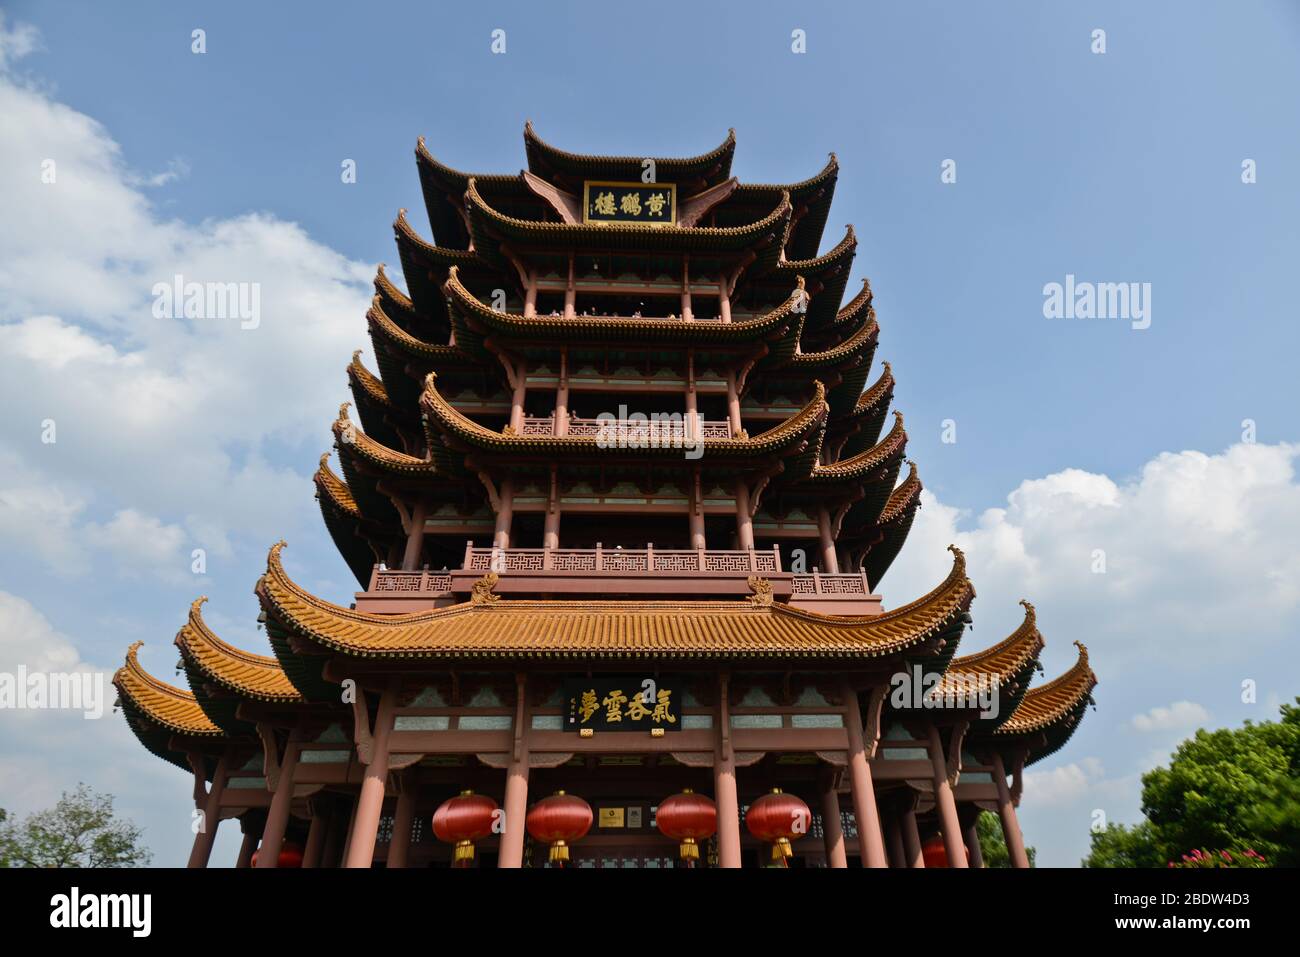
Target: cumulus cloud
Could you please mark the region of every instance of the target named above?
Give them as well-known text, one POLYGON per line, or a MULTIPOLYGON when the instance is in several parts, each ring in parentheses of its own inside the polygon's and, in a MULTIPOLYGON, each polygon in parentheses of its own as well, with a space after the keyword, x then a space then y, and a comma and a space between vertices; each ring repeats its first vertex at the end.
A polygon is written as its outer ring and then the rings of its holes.
POLYGON ((39 33, 32 25, 19 23, 9 27, 6 23, 6 14, 0 9, 0 70, 6 70, 11 64, 39 48, 39 33))
POLYGON ((188 173, 185 163, 172 159, 159 174, 139 174, 126 163, 119 146, 102 126, 4 69, 39 42, 33 31, 0 27, 0 179, 13 184, 0 225, 0 372, 9 395, 0 440, 0 545, 21 543, 62 575, 84 574, 103 552, 120 558, 118 565, 169 575, 187 567, 192 547, 227 553, 242 534, 265 548, 269 531, 313 519, 309 476, 317 458, 304 443, 313 434, 328 448, 330 416, 345 394, 344 364, 353 349, 364 344, 364 317, 373 269, 315 242, 296 224, 256 211, 195 224, 161 216, 142 190, 188 173), (234 319, 155 319, 154 286, 177 277, 200 283, 239 283, 258 290, 261 320, 252 329, 234 319))
POLYGON ((1132 667, 1187 668, 1242 659, 1243 651, 1280 643, 1300 603, 1300 493, 1295 467, 1300 445, 1237 444, 1217 454, 1191 451, 1158 454, 1134 476, 1123 481, 1073 468, 1024 482, 1008 496, 1006 507, 989 508, 974 519, 926 494, 906 547, 881 586, 896 605, 926 591, 944 575, 948 558, 942 549, 952 541, 964 549, 980 596, 975 605, 976 623, 993 628, 984 643, 1016 626, 1016 600, 1027 597, 1038 606, 1040 624, 1053 650, 1079 638, 1116 670, 1132 667))
POLYGON ((1210 714, 1202 705, 1189 701, 1179 701, 1167 706, 1157 706, 1144 713, 1136 714, 1130 722, 1134 728, 1141 732, 1190 731, 1206 724, 1210 718, 1210 714))

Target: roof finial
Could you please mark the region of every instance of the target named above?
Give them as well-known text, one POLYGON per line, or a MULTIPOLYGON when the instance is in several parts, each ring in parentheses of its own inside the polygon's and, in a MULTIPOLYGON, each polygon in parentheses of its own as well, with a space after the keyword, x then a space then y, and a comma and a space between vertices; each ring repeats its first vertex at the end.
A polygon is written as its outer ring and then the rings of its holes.
POLYGON ((344 422, 349 421, 348 408, 352 404, 350 401, 346 401, 341 404, 339 409, 338 420, 344 422))

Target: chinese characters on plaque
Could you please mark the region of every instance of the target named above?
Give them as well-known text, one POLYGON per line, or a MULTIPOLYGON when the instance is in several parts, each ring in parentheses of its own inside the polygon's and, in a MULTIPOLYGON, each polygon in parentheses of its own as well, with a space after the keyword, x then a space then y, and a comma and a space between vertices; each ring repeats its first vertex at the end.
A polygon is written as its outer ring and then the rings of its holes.
POLYGON ((676 225, 676 184, 657 184, 586 181, 584 185, 584 224, 615 223, 655 226, 676 225))
POLYGON ((565 682, 566 730, 578 731, 587 728, 602 731, 645 731, 657 728, 672 732, 680 729, 679 695, 675 683, 662 679, 630 675, 565 682))

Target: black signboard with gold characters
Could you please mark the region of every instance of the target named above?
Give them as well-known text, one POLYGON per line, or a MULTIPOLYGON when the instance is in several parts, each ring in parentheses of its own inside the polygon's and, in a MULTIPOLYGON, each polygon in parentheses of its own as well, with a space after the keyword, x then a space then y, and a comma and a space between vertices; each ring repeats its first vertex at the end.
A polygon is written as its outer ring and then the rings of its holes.
POLYGON ((675 184, 637 183, 593 181, 585 181, 584 186, 584 223, 591 224, 612 223, 654 226, 670 226, 676 224, 677 200, 675 184))
POLYGON ((667 732, 681 730, 680 691, 677 682, 672 679, 628 675, 615 677, 569 680, 564 685, 565 712, 564 728, 571 731, 635 731, 655 733, 655 728, 667 732))

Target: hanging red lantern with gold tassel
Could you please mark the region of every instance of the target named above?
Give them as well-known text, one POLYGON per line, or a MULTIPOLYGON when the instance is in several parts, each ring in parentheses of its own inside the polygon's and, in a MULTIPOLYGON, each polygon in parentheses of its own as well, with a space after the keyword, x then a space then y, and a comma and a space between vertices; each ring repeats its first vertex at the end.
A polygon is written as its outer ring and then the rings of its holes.
MULTIPOLYGON (((937 834, 923 843, 922 848, 923 861, 926 868, 946 868, 950 866, 946 845, 941 834, 937 834)), ((969 862, 969 853, 963 850, 969 862)))
MULTIPOLYGON (((281 851, 277 858, 277 867, 282 869, 301 868, 304 860, 303 851, 296 843, 287 840, 282 842, 281 851)), ((258 851, 254 851, 250 861, 250 868, 257 868, 258 851)))
POLYGON ((569 845, 585 836, 592 826, 594 815, 591 806, 583 799, 560 790, 554 794, 537 802, 526 814, 526 830, 533 839, 550 845, 549 862, 558 867, 565 867, 569 860, 569 845))
POLYGON ((666 837, 679 842, 680 857, 687 867, 694 867, 699 859, 699 841, 709 839, 716 832, 717 812, 714 802, 706 796, 697 794, 690 789, 685 790, 668 798, 659 805, 656 811, 656 826, 666 837))
POLYGON ((757 799, 746 812, 745 821, 747 828, 754 837, 772 844, 772 866, 788 867, 788 859, 792 854, 791 840, 796 840, 808 833, 812 815, 806 803, 796 796, 785 793, 779 788, 773 788, 772 792, 757 799))
POLYGON ((496 801, 485 795, 476 794, 471 790, 463 790, 460 794, 445 801, 437 808, 432 819, 432 825, 435 836, 440 840, 455 845, 452 867, 467 868, 472 866, 475 854, 474 841, 482 839, 491 834, 498 810, 496 801))

